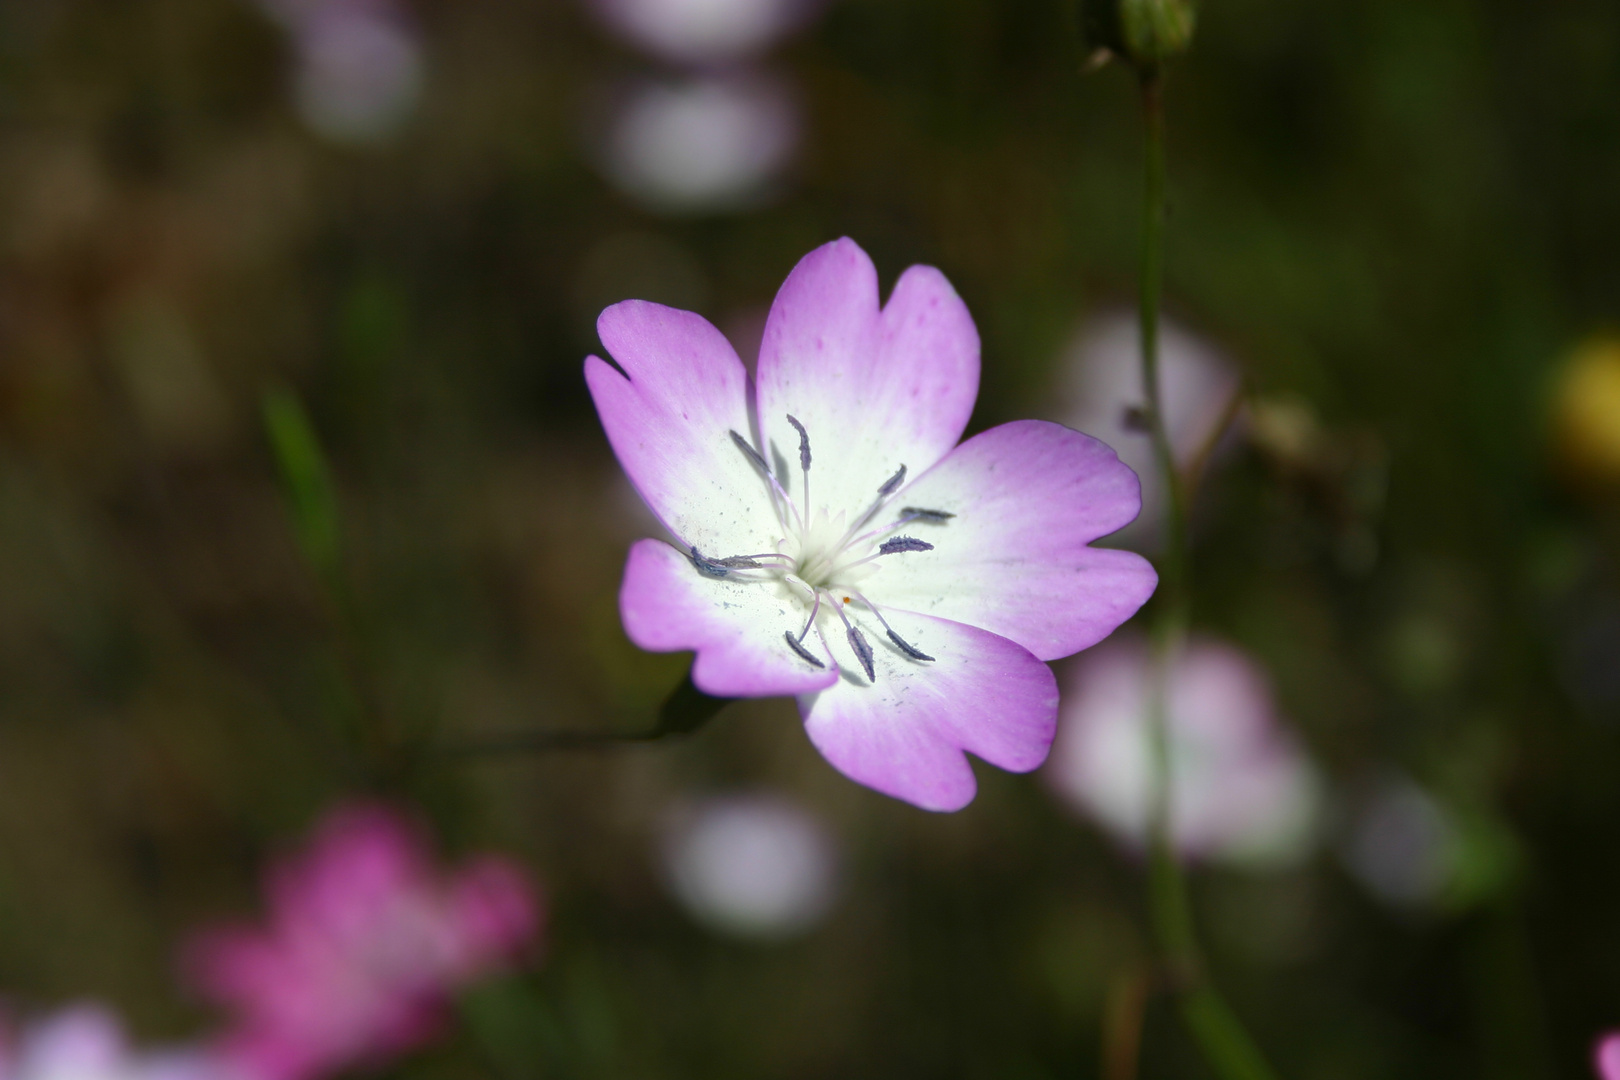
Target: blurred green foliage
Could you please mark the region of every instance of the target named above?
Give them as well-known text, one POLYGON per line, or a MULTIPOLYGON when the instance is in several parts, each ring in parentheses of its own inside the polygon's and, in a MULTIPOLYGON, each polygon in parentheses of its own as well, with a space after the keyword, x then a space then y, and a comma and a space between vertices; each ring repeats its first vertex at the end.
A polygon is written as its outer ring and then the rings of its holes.
MULTIPOLYGON (((24 1006, 106 996, 152 1038, 198 1032, 208 1020, 175 984, 173 950, 197 921, 252 910, 258 861, 360 782, 427 807, 452 844, 517 851, 545 883, 552 907, 544 964, 468 997, 456 1040, 399 1070, 407 1076, 1040 1078, 1096 1075, 1108 987, 1143 963, 1139 869, 1027 779, 984 769, 980 799, 961 815, 930 817, 844 782, 809 749, 789 702, 743 702, 688 739, 608 750, 494 758, 433 754, 441 743, 537 729, 647 729, 683 664, 637 652, 617 629, 616 590, 627 542, 656 528, 618 476, 579 376, 600 305, 631 294, 693 306, 733 332, 756 317, 800 254, 842 233, 866 246, 888 281, 913 261, 940 265, 969 303, 984 336, 984 387, 973 426, 1056 412, 1057 362, 1077 326, 1132 296, 1140 166, 1133 80, 1115 69, 1089 73, 1070 9, 1056 0, 842 0, 769 62, 796 80, 808 121, 802 154, 777 199, 745 211, 660 218, 615 193, 591 165, 592 102, 618 75, 649 67, 565 0, 419 0, 428 81, 419 114, 394 142, 356 150, 318 142, 293 113, 286 37, 246 0, 44 0, 0 6, 0 986, 24 1006), (664 808, 686 791, 784 786, 827 816, 849 850, 849 888, 832 918, 801 941, 766 947, 720 941, 689 922, 664 895, 652 855, 664 808), (367 729, 352 745, 333 740, 346 716, 367 729), (349 592, 334 608, 323 574, 349 592)), ((1195 621, 1253 651, 1274 673, 1282 705, 1341 793, 1393 769, 1418 777, 1462 822, 1461 871, 1446 902, 1418 912, 1384 908, 1347 876, 1330 843, 1308 867, 1268 877, 1202 872, 1194 887, 1217 972, 1284 1076, 1306 1080, 1582 1077, 1591 1034, 1620 1020, 1620 784, 1620 508, 1615 489, 1559 470, 1545 401, 1560 363, 1582 337, 1620 322, 1620 12, 1612 0, 1219 0, 1201 7, 1197 42, 1170 74, 1169 307, 1243 366, 1257 417, 1280 407, 1296 440, 1248 440, 1210 477, 1196 511, 1195 621)), ((1205 1075, 1161 1000, 1145 1018, 1144 1078, 1205 1075)))

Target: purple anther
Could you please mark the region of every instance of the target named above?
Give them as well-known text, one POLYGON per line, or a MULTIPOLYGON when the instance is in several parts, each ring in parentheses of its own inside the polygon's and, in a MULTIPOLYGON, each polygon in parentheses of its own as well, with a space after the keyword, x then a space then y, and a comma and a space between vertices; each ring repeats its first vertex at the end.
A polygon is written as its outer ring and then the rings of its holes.
POLYGON ((826 667, 824 663, 806 648, 792 635, 791 631, 784 631, 784 640, 796 654, 818 669, 826 667))
POLYGON ((699 571, 707 576, 715 578, 726 578, 730 572, 724 564, 724 560, 718 562, 708 559, 701 554, 694 544, 690 549, 691 560, 699 571))
POLYGON ((894 475, 882 484, 878 490, 880 496, 886 497, 894 493, 904 481, 907 471, 907 466, 902 464, 894 475))
POLYGON ((767 476, 771 475, 765 461, 758 451, 745 439, 733 429, 729 433, 734 443, 750 458, 751 462, 767 476))
POLYGON ((914 520, 919 520, 931 523, 943 523, 956 516, 954 513, 937 510, 909 506, 903 508, 901 512, 902 516, 914 520))
POLYGON ((801 471, 808 473, 811 463, 811 453, 808 435, 804 426, 792 414, 787 414, 786 419, 798 432, 800 440, 800 453, 801 471))
POLYGON ((913 659, 927 661, 935 661, 934 657, 928 655, 908 643, 897 634, 891 627, 887 630, 887 634, 891 641, 907 655, 913 659))
POLYGON ((875 682, 875 668, 873 651, 870 645, 857 627, 850 625, 848 629, 848 640, 870 681, 875 682))
POLYGON ((905 552, 915 552, 933 550, 934 545, 910 536, 900 536, 888 539, 879 546, 879 555, 886 555, 905 552))
POLYGON ((764 568, 754 557, 734 556, 712 561, 713 565, 724 568, 741 569, 760 569, 764 568))

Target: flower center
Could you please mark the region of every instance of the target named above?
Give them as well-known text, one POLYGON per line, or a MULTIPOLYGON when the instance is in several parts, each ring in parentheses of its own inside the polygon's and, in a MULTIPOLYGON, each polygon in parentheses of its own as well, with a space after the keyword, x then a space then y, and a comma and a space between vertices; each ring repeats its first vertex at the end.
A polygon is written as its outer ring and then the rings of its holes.
POLYGON ((774 551, 709 559, 693 545, 689 554, 696 569, 711 577, 780 582, 806 605, 810 614, 800 631, 784 630, 784 640, 800 658, 820 669, 825 662, 804 644, 813 629, 825 649, 828 645, 819 618, 824 609, 836 614, 844 629, 846 641, 869 679, 875 681, 874 653, 865 636, 844 609, 855 602, 876 618, 895 647, 912 660, 929 661, 935 659, 908 643, 892 628, 880 610, 856 588, 857 583, 876 571, 881 557, 932 550, 935 545, 909 535, 894 535, 908 523, 944 524, 955 515, 948 512, 908 506, 895 515, 886 508, 904 482, 907 471, 905 464, 877 489, 875 500, 850 524, 844 511, 831 516, 824 507, 812 513, 810 497, 811 452, 808 431, 793 415, 786 417, 799 436, 799 456, 803 480, 802 504, 793 498, 766 463, 764 457, 741 435, 731 430, 732 441, 767 481, 775 514, 787 535, 779 540, 774 551))

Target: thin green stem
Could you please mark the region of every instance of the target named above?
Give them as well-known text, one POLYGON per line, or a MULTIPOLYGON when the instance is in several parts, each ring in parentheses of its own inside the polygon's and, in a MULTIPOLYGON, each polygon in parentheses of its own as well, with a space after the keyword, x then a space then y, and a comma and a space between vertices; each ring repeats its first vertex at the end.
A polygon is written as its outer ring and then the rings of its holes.
POLYGON ((1156 68, 1143 72, 1141 86, 1145 131, 1145 185, 1140 286, 1140 331, 1143 392, 1152 444, 1165 495, 1166 519, 1154 624, 1148 717, 1153 773, 1150 788, 1150 909, 1155 932, 1184 1022, 1212 1068, 1225 1080, 1274 1080, 1275 1074, 1208 978, 1199 946, 1184 872, 1173 843, 1174 796, 1166 695, 1170 667, 1187 633, 1190 593, 1185 480, 1175 461, 1165 421, 1159 374, 1158 338, 1162 290, 1165 205, 1165 129, 1162 76, 1156 68))
POLYGON ((1187 578, 1185 498, 1181 474, 1176 466, 1164 419, 1159 372, 1159 326, 1162 293, 1166 174, 1163 90, 1161 77, 1156 71, 1142 76, 1141 88, 1145 129, 1145 162, 1139 314, 1143 391, 1152 445, 1166 497, 1166 541, 1161 562, 1160 605, 1184 626, 1186 615, 1187 578))

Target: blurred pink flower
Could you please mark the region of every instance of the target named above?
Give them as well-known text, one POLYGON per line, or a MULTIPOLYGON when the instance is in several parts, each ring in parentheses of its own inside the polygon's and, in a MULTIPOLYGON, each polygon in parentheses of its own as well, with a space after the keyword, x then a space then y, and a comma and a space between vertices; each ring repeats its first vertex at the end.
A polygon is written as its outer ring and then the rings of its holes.
MULTIPOLYGON (((1317 775, 1300 748, 1276 719, 1266 675, 1246 654, 1221 642, 1193 639, 1172 663, 1167 696, 1173 839, 1183 855, 1257 864, 1286 862, 1302 854, 1314 839, 1321 795, 1317 775)), ((1068 669, 1058 735, 1044 774, 1056 792, 1133 849, 1145 847, 1149 820, 1151 746, 1147 721, 1150 656, 1145 641, 1117 637, 1088 652, 1068 669)))
POLYGON ((399 131, 412 114, 422 91, 423 63, 418 39, 403 20, 371 11, 336 8, 305 20, 294 32, 299 54, 295 88, 301 117, 314 132, 335 142, 357 144, 382 142, 399 131))
POLYGON ((809 20, 823 4, 821 0, 590 0, 590 5, 608 26, 631 44, 661 58, 681 64, 707 64, 734 61, 762 51, 809 20))
POLYGON ((1353 800, 1340 853, 1352 875, 1380 900, 1398 908, 1420 910, 1439 904, 1457 883, 1462 857, 1462 838, 1455 818, 1438 799, 1409 776, 1393 770, 1367 784, 1353 800))
MULTIPOLYGON (((1066 349, 1061 362, 1066 374, 1063 411, 1055 418, 1110 444, 1141 479, 1142 511, 1137 520, 1116 535, 1115 542, 1138 548, 1154 548, 1161 542, 1165 504, 1161 475, 1147 433, 1126 419, 1129 409, 1143 405, 1138 324, 1134 314, 1117 313, 1090 320, 1066 349)), ((1186 469, 1221 436, 1242 380, 1234 365, 1210 344, 1166 320, 1160 333, 1160 375, 1168 438, 1178 467, 1186 469)))
POLYGON ((827 914, 837 896, 840 871, 837 842, 820 817, 784 794, 753 792, 710 797, 675 809, 670 816, 661 851, 669 887, 691 916, 715 931, 741 938, 767 941, 785 939, 809 929, 827 914))
POLYGON ((655 211, 670 213, 718 212, 752 205, 766 197, 792 159, 800 141, 801 123, 796 95, 784 80, 756 73, 636 82, 621 89, 603 133, 600 154, 603 172, 623 192, 655 211))
POLYGON ((511 960, 535 937, 540 917, 536 898, 516 866, 498 856, 478 856, 448 876, 435 870, 425 838, 392 810, 374 804, 340 807, 320 824, 307 848, 273 865, 267 879, 269 921, 264 927, 221 928, 205 933, 193 945, 190 968, 199 987, 233 1014, 218 1049, 251 1080, 303 1080, 357 1064, 376 1063, 432 1038, 442 1023, 445 1001, 454 990, 511 960))
POLYGON ((119 1020, 103 1006, 87 1003, 68 1007, 41 1021, 25 1028, 16 1040, 0 1037, 0 1080, 234 1080, 235 1074, 227 1066, 195 1051, 135 1052, 128 1044, 119 1020))
POLYGON ((1620 1080, 1620 1031, 1610 1031, 1600 1036, 1593 1050, 1593 1061, 1596 1073, 1603 1080, 1620 1080))
POLYGON ((414 111, 422 92, 424 66, 420 41, 404 6, 394 0, 257 0, 266 14, 286 28, 295 47, 294 92, 302 120, 318 135, 335 142, 355 145, 381 143, 399 132, 414 111))

